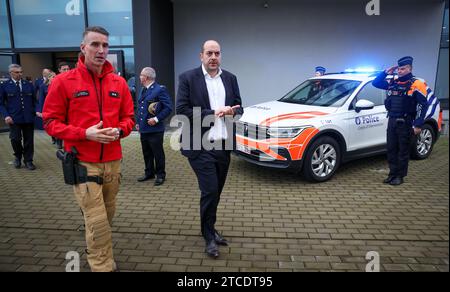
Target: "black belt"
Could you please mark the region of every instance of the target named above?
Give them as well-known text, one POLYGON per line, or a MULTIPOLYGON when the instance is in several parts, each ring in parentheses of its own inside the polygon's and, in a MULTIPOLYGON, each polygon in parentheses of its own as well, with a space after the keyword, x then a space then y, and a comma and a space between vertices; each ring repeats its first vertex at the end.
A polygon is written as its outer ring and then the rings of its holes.
POLYGON ((412 114, 388 114, 389 118, 393 118, 396 119, 401 118, 405 119, 409 118, 413 119, 414 117, 414 115, 412 114))
POLYGON ((102 177, 96 176, 87 176, 86 181, 87 182, 91 182, 96 183, 100 185, 104 185, 103 184, 104 181, 102 177))

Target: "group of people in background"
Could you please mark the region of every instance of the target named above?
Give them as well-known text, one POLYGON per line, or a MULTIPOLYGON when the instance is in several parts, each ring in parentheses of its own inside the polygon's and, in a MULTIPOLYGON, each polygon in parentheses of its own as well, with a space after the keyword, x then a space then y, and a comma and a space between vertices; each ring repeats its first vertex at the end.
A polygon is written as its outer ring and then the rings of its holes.
MULTIPOLYGON (((75 197, 83 213, 86 229, 87 259, 92 271, 117 271, 117 266, 114 260, 111 227, 116 209, 116 201, 121 179, 122 148, 120 140, 130 135, 135 125, 139 132, 145 166, 144 175, 137 179, 140 183, 155 178, 155 186, 161 186, 166 178, 164 146, 164 120, 172 114, 174 107, 167 89, 156 82, 156 70, 150 67, 143 68, 139 77, 142 87, 137 99, 138 108, 135 116, 134 105, 128 84, 123 78, 114 73, 114 68, 106 59, 109 48, 109 34, 103 27, 88 27, 83 34, 80 56, 76 68, 71 71, 67 63, 61 63, 58 67, 58 75, 47 68, 43 70, 42 77, 35 85, 22 79, 22 67, 14 64, 9 66, 10 79, 0 86, 0 113, 10 127, 10 137, 15 156, 14 167, 20 168, 23 157, 26 168, 34 170, 33 158, 34 148, 33 136, 35 116, 42 118, 46 132, 51 136, 64 142, 64 150, 69 152, 76 148, 79 162, 87 171, 84 182, 73 185, 75 197)), ((221 67, 222 53, 220 43, 210 39, 204 43, 199 54, 200 66, 180 75, 175 109, 177 114, 188 118, 191 123, 184 123, 181 139, 181 152, 187 159, 197 179, 200 192, 200 229, 205 242, 205 252, 209 257, 219 258, 219 245, 225 246, 229 243, 216 228, 216 214, 229 169, 231 149, 223 146, 235 138, 234 129, 226 128, 225 117, 238 117, 243 114, 242 101, 236 76, 221 67), (214 149, 208 149, 202 144, 200 149, 193 149, 195 108, 200 109, 201 120, 209 116, 214 118, 214 124, 201 127, 201 137, 207 137, 214 149)), ((423 90, 424 84, 412 76, 412 57, 405 57, 395 66, 380 74, 374 82, 374 86, 398 93, 389 95, 386 106, 389 113, 388 142, 389 161, 391 172, 385 182, 394 185, 402 184, 407 169, 406 146, 410 136, 417 105, 426 103, 423 90), (394 70, 398 70, 400 78, 389 83, 384 80, 388 74, 393 74, 394 70)), ((418 134, 423 123, 424 110, 414 124, 414 134, 418 134)), ((316 78, 325 74, 325 68, 320 65, 314 69, 316 78)))

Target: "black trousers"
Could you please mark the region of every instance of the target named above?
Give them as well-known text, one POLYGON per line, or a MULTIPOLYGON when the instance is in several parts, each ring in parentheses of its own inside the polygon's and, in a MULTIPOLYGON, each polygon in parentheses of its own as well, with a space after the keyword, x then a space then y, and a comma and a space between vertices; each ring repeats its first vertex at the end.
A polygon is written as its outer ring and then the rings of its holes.
POLYGON ((404 119, 401 119, 390 117, 388 122, 387 137, 387 154, 390 171, 389 175, 397 177, 406 177, 408 172, 408 166, 410 155, 411 144, 413 140, 412 138, 414 137, 412 125, 412 119, 408 117, 404 119))
POLYGON ((194 159, 189 159, 189 162, 197 177, 199 186, 201 193, 200 207, 201 225, 201 231, 204 238, 207 242, 214 239, 216 216, 221 194, 226 181, 227 176, 230 163, 230 151, 218 150, 212 150, 210 151, 203 151, 194 159))
POLYGON ((155 176, 155 175, 159 178, 164 178, 164 180, 166 176, 165 167, 165 156, 163 144, 164 142, 164 132, 159 133, 141 133, 141 144, 144 158, 145 166, 145 174, 149 176, 155 176))
POLYGON ((21 160, 23 156, 24 162, 32 162, 34 154, 34 124, 30 123, 25 124, 16 124, 10 125, 10 138, 15 157, 20 160, 21 160), (21 143, 23 138, 23 144, 21 143))

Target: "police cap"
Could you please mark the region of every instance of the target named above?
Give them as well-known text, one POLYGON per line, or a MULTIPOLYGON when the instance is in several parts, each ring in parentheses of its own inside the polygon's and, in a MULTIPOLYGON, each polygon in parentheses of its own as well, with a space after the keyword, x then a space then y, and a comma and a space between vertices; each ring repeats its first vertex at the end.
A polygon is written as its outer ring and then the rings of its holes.
POLYGON ((398 60, 398 66, 401 67, 407 65, 411 65, 412 67, 413 61, 413 57, 409 56, 406 56, 398 60))
POLYGON ((321 66, 317 66, 315 69, 315 72, 319 72, 323 74, 325 73, 326 69, 325 68, 321 66))

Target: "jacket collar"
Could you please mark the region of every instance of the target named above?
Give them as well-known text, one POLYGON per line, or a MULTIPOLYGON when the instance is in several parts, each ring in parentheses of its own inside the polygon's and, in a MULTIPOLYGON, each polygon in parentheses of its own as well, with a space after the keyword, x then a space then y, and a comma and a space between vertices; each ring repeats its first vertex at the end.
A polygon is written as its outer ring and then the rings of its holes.
MULTIPOLYGON (((96 77, 101 78, 103 78, 109 74, 113 73, 114 71, 114 69, 110 62, 107 60, 106 60, 104 65, 103 66, 102 73, 98 76, 96 77)), ((83 56, 81 56, 78 61, 77 68, 82 71, 86 73, 91 73, 91 71, 89 71, 84 62, 85 62, 85 57, 83 56)))
POLYGON ((397 80, 400 82, 404 82, 408 81, 414 77, 412 73, 410 73, 402 77, 399 77, 397 80))

